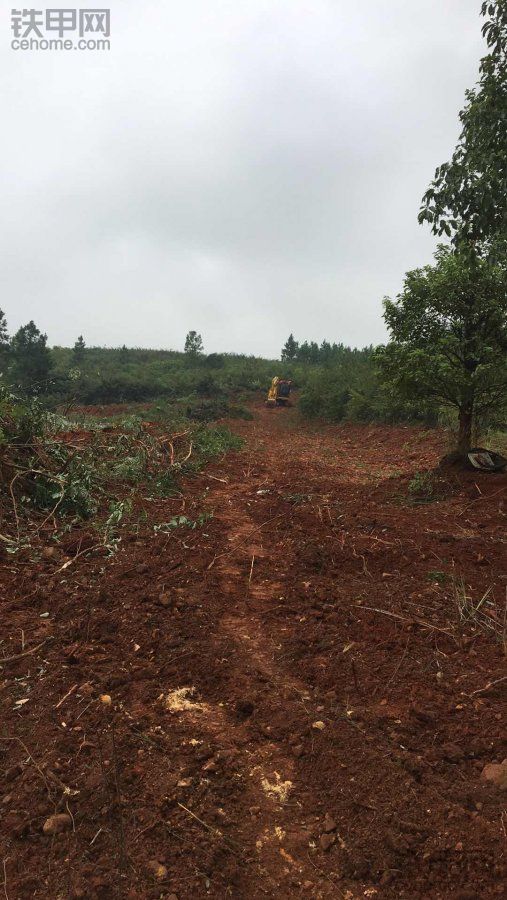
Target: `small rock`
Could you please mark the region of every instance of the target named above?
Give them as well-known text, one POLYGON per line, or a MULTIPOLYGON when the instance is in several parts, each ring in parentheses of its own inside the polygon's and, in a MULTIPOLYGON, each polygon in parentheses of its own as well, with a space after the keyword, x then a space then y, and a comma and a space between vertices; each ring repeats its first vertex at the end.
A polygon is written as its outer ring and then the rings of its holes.
POLYGON ((488 764, 483 768, 481 776, 482 779, 490 782, 496 786, 501 790, 507 790, 507 758, 501 764, 492 763, 488 764))
POLYGON ((316 721, 312 723, 312 728, 316 730, 324 730, 325 728, 325 723, 321 721, 316 721))
POLYGON ((104 694, 100 696, 100 702, 105 705, 109 705, 112 703, 112 699, 110 695, 106 694, 104 694))
POLYGON ((337 826, 335 821, 329 813, 326 813, 323 826, 323 829, 326 834, 328 834, 336 830, 337 826))
POLYGON ((180 779, 177 783, 177 786, 181 788, 185 788, 189 787, 192 783, 192 778, 182 778, 184 779, 180 779))
POLYGON ((67 814, 62 813, 51 816, 44 822, 43 829, 44 834, 48 835, 52 835, 60 833, 70 829, 72 825, 72 818, 67 814))
POLYGON ((168 871, 166 867, 156 860, 152 860, 146 865, 151 874, 155 877, 157 881, 162 881, 166 879, 168 874, 168 871))
POLYGON ((446 743, 442 748, 442 752, 445 759, 452 762, 458 762, 463 759, 464 755, 463 751, 460 747, 455 744, 451 743, 446 743))
POLYGON ((322 834, 319 841, 321 847, 323 851, 328 851, 335 842, 336 838, 333 834, 322 834))

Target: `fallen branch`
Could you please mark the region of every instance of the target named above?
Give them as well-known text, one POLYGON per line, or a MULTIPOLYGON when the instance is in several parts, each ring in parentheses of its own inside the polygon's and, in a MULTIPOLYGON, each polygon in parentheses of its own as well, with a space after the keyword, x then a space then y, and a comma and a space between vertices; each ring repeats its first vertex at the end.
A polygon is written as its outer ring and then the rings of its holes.
POLYGON ((180 802, 178 800, 178 806, 186 812, 202 826, 211 833, 217 836, 234 852, 242 851, 240 847, 236 845, 223 835, 223 834, 218 828, 209 825, 201 819, 194 813, 180 802))
POLYGON ((3 885, 4 893, 6 900, 9 900, 7 889, 7 872, 6 865, 7 863, 10 859, 10 857, 5 857, 3 860, 3 870, 4 878, 3 885))
MULTIPOLYGON (((41 768, 34 758, 31 752, 23 741, 16 736, 12 737, 1 737, 0 740, 17 742, 24 750, 28 757, 28 761, 32 763, 44 782, 50 802, 53 802, 51 790, 46 776, 41 768)), ((57 781, 65 787, 62 782, 57 781)))
POLYGON ((252 578, 254 565, 255 559, 255 555, 252 555, 252 559, 249 573, 248 584, 248 592, 250 589, 252 578))
POLYGON ((507 680, 507 675, 488 683, 485 687, 474 691, 468 696, 473 696, 477 694, 484 693, 488 691, 493 687, 507 680))
POLYGON ((90 553, 94 551, 102 548, 106 545, 103 543, 90 547, 80 551, 71 559, 66 561, 60 568, 55 571, 55 575, 65 570, 78 559, 78 558, 87 553, 90 553))
POLYGON ((393 673, 387 682, 384 691, 386 691, 389 686, 393 681, 400 669, 407 654, 410 641, 410 635, 409 633, 404 651, 393 673))
POLYGON ((505 488, 503 487, 498 490, 490 494, 485 495, 481 494, 481 496, 474 499, 467 505, 461 509, 461 515, 467 511, 478 502, 484 500, 488 500, 498 495, 499 494, 504 492, 505 488))
POLYGON ((62 699, 58 702, 54 708, 55 710, 61 707, 62 705, 69 696, 76 690, 79 685, 76 682, 69 690, 62 699))
POLYGON ((378 608, 373 608, 360 605, 356 605, 356 608, 371 611, 389 616, 406 622, 419 624, 420 626, 429 628, 429 629, 438 631, 448 635, 452 633, 448 629, 444 629, 426 622, 426 621, 416 618, 405 617, 389 611, 378 608))
POLYGON ((181 464, 187 461, 190 457, 192 453, 193 446, 193 442, 191 441, 190 440, 189 450, 187 454, 180 462, 181 464))
POLYGON ((24 652, 0 659, 0 666, 6 663, 12 662, 28 656, 38 651, 42 646, 48 642, 49 638, 47 638, 38 645, 31 649, 24 652))

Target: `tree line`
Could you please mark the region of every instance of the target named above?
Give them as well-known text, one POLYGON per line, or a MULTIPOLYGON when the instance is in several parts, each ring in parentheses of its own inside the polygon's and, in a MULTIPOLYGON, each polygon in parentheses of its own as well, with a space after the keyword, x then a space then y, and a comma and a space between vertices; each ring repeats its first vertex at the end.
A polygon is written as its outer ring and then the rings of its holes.
POLYGON ((330 342, 323 340, 320 345, 316 342, 312 341, 311 342, 305 341, 300 344, 291 333, 288 338, 281 351, 281 361, 300 363, 304 365, 312 365, 316 366, 321 365, 327 366, 340 361, 344 355, 355 356, 372 351, 371 347, 362 350, 355 348, 350 348, 342 343, 330 342))
MULTIPOLYGON (((47 334, 40 331, 33 320, 22 326, 10 337, 5 313, 0 308, 0 379, 19 389, 24 393, 42 395, 50 393, 58 380, 58 375, 55 371, 56 365, 55 353, 47 345, 47 334)), ((188 358, 197 358, 202 356, 204 349, 202 338, 194 329, 187 333, 184 347, 184 351, 188 358)), ((87 347, 83 336, 79 335, 72 348, 70 364, 77 367, 85 361, 87 347)), ((129 350, 124 344, 117 352, 118 363, 126 363, 129 359, 129 350)), ((211 368, 215 358, 219 358, 219 354, 211 354, 211 368)), ((79 373, 71 371, 71 375, 75 379, 79 373)))

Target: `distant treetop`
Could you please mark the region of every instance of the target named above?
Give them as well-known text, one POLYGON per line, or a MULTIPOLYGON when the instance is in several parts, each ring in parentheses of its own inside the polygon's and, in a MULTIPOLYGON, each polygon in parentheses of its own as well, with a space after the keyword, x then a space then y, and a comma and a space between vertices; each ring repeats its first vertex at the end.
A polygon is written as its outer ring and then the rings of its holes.
POLYGON ((204 352, 204 348, 202 338, 203 337, 194 330, 190 330, 187 334, 184 347, 184 352, 191 355, 198 355, 204 352))

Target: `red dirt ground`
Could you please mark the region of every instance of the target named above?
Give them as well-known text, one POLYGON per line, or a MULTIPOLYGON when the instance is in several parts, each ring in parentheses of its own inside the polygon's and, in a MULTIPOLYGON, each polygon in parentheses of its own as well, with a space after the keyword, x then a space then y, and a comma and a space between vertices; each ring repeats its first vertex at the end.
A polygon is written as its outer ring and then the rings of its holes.
POLYGON ((4 659, 35 648, 32 654, 0 663, 1 755, 0 879, 6 898, 293 898, 485 898, 506 896, 507 793, 480 779, 484 765, 506 758, 506 652, 502 642, 507 570, 504 499, 507 477, 469 474, 441 477, 436 501, 418 505, 408 502, 408 485, 415 472, 433 468, 444 450, 442 435, 412 427, 301 427, 293 410, 267 410, 259 405, 252 422, 233 423, 246 445, 185 484, 184 499, 142 501, 147 515, 137 534, 126 534, 117 554, 109 559, 81 556, 64 570, 64 552, 45 550, 38 562, 5 558, 1 598, 0 654, 4 659), (476 605, 489 589, 484 605, 491 631, 460 622, 457 602, 463 584, 476 605), (193 521, 203 511, 214 515, 200 527, 155 532, 153 526, 181 513, 193 521), (45 835, 42 825, 54 812, 67 815, 63 833, 45 835))

